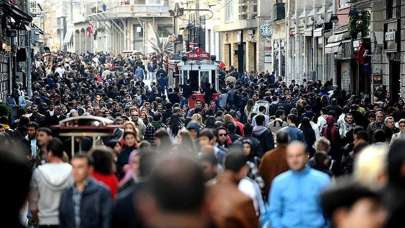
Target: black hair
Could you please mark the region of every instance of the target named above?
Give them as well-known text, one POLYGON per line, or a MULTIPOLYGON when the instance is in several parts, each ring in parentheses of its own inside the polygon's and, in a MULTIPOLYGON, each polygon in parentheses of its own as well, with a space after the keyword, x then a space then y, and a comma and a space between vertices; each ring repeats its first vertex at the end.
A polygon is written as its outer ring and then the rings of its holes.
POLYGON ((260 114, 255 117, 256 123, 258 126, 264 126, 265 119, 264 115, 260 114))
POLYGON ((266 107, 264 106, 259 106, 259 112, 265 112, 266 111, 266 107))
POLYGON ((403 139, 396 139, 390 146, 388 153, 387 161, 388 173, 389 184, 394 185, 402 185, 404 182, 405 177, 402 176, 401 171, 402 168, 405 164, 405 140, 403 139))
POLYGON ((224 130, 227 134, 228 132, 227 128, 226 128, 222 126, 220 127, 219 127, 215 130, 215 134, 218 138, 219 134, 218 136, 220 130, 224 130))
POLYGON ((33 121, 31 122, 27 125, 27 128, 31 127, 35 129, 38 129, 39 128, 39 124, 36 122, 33 121))
POLYGON ((378 129, 374 131, 373 134, 373 141, 374 143, 381 142, 385 142, 386 140, 386 136, 384 130, 380 129, 378 129))
POLYGON ((293 124, 297 124, 298 120, 297 116, 294 114, 290 114, 287 116, 287 120, 288 118, 293 124))
POLYGON ((287 131, 282 130, 278 130, 280 131, 277 131, 276 136, 276 140, 277 144, 288 144, 289 140, 289 136, 287 131))
POLYGON ((99 147, 96 147, 89 151, 89 155, 91 156, 93 162, 94 170, 104 175, 109 175, 113 173, 113 153, 111 148, 103 146, 99 147))
POLYGON ((362 199, 370 199, 380 203, 381 199, 379 194, 358 183, 357 183, 350 179, 339 179, 334 186, 328 188, 321 194, 320 199, 321 206, 326 217, 332 219, 334 213, 337 209, 341 208, 350 209, 357 202, 362 199))
POLYGON ((199 133, 199 137, 205 136, 206 137, 210 140, 214 139, 215 136, 212 130, 210 129, 204 128, 206 129, 204 129, 199 133))
POLYGON ((50 151, 54 157, 55 156, 61 159, 63 159, 64 153, 64 146, 62 141, 58 138, 53 138, 49 143, 47 146, 47 150, 49 154, 50 151))
POLYGON ((352 133, 358 137, 356 138, 362 139, 366 141, 368 141, 368 136, 367 131, 363 130, 357 130, 359 131, 355 131, 352 133))
POLYGON ((41 127, 36 131, 39 132, 43 132, 47 134, 48 136, 52 136, 52 130, 49 128, 45 127, 41 127))
POLYGON ((229 170, 235 172, 239 172, 246 164, 247 159, 243 152, 238 150, 234 150, 230 149, 231 152, 228 153, 225 159, 224 166, 225 170, 229 170))

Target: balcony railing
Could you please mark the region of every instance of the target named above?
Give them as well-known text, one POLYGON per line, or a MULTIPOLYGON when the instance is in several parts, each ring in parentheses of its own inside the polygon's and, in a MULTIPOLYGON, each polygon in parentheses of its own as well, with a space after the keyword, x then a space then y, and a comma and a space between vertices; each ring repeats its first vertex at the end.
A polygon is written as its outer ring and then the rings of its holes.
MULTIPOLYGON (((102 12, 104 20, 105 19, 123 18, 134 17, 170 17, 169 12, 169 7, 165 5, 156 5, 136 4, 132 4, 130 5, 117 5, 108 9, 104 12, 102 12)), ((92 14, 94 15, 90 15, 90 18, 91 17, 96 14, 92 14)))
POLYGON ((276 21, 285 19, 285 3, 276 3, 274 6, 274 20, 276 21))

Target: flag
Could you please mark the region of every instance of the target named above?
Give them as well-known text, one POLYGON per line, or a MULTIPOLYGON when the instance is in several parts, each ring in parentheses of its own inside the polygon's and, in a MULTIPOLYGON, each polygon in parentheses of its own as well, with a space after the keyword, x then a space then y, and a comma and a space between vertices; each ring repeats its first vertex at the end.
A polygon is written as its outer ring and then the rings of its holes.
POLYGON ((359 65, 360 64, 364 64, 365 62, 365 57, 364 55, 366 51, 366 48, 364 43, 361 43, 360 47, 357 53, 356 54, 355 58, 359 65))
POLYGON ((87 36, 90 37, 94 32, 94 25, 91 23, 89 23, 86 30, 87 32, 87 36))

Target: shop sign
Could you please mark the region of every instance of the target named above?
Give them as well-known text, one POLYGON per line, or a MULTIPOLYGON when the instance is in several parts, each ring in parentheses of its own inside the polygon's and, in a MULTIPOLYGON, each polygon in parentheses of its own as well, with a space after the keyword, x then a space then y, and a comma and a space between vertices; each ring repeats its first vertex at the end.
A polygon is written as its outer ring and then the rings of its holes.
POLYGON ((396 32, 394 31, 390 31, 392 32, 386 32, 385 35, 385 41, 395 41, 396 39, 395 40, 396 36, 396 32))

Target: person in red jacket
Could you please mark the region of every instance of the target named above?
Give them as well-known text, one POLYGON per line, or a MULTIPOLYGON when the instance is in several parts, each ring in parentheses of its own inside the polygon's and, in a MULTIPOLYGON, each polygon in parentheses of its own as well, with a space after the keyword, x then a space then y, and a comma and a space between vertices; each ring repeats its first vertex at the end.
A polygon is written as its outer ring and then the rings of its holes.
POLYGON ((111 193, 114 199, 116 195, 118 190, 118 179, 114 173, 113 152, 109 147, 102 146, 98 146, 93 148, 89 153, 93 161, 93 166, 94 168, 92 173, 92 177, 98 181, 106 185, 111 193))

